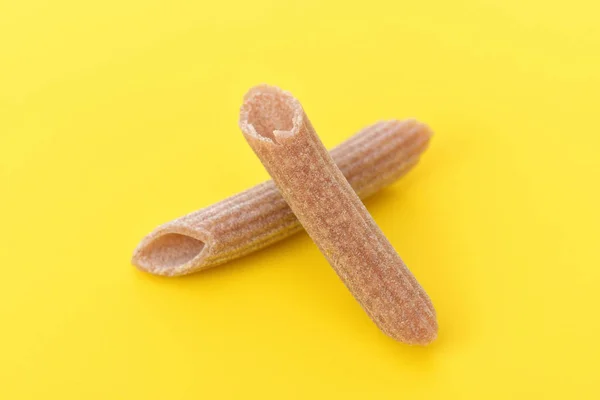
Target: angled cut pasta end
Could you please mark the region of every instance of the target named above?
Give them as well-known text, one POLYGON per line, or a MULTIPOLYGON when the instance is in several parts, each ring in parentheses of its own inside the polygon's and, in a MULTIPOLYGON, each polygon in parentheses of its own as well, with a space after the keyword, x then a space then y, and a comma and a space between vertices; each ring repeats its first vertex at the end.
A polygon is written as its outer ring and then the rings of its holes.
POLYGON ((281 140, 296 134, 303 121, 304 112, 298 100, 289 93, 277 87, 262 84, 254 87, 248 91, 244 98, 244 102, 241 110, 239 124, 242 131, 249 137, 260 140, 264 142, 277 144, 281 140))
POLYGON ((192 230, 175 224, 168 224, 158 228, 143 239, 135 250, 132 259, 132 264, 141 270, 157 275, 170 276, 185 275, 196 271, 201 267, 210 247, 208 237, 196 229, 192 230))

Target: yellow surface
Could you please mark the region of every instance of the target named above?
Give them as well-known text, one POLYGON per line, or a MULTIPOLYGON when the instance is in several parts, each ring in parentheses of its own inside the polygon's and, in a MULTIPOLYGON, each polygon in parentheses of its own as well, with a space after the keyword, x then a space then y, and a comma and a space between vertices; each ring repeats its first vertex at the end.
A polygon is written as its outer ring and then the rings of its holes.
POLYGON ((2 1, 0 11, 0 399, 255 399, 502 398, 599 398, 600 189, 600 45, 599 4, 594 1, 548 2, 544 1, 382 2, 264 1, 212 2, 152 1, 2 1), (410 176, 367 203, 374 217, 431 296, 438 311, 440 330, 438 342, 427 348, 411 348, 384 337, 368 319, 305 234, 259 253, 199 275, 178 279, 157 278, 130 267, 130 254, 141 237, 159 224, 252 186, 268 176, 237 129, 237 113, 245 90, 260 82, 276 84, 297 94, 326 145, 333 146, 378 119, 414 116, 429 123, 436 133, 430 149, 410 176))

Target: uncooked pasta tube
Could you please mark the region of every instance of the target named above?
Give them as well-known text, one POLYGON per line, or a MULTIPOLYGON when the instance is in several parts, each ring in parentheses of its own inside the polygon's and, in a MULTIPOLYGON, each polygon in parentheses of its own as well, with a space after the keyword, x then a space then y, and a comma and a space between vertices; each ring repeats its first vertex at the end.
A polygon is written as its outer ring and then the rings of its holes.
MULTIPOLYGON (((141 269, 154 274, 171 276, 188 274, 215 266, 258 250, 302 230, 301 226, 272 181, 268 181, 213 205, 160 226, 141 241, 134 253, 132 263, 141 269)), ((332 156, 360 197, 364 199, 395 181, 413 167, 428 144, 431 132, 427 126, 414 120, 380 122, 364 129, 331 151, 332 156)))
POLYGON ((374 221, 317 136, 301 105, 292 95, 277 88, 268 86, 258 86, 248 92, 240 113, 240 126, 246 139, 273 179, 283 197, 305 229, 354 296, 381 330, 394 339, 410 344, 428 344, 437 336, 437 323, 434 309, 429 298, 374 221))

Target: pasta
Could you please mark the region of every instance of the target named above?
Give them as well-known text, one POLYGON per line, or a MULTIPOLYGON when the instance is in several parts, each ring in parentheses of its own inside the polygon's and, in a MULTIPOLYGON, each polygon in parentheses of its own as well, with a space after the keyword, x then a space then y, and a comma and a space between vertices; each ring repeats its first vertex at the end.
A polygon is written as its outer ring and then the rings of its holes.
POLYGON ((435 311, 429 298, 374 221, 317 136, 301 105, 292 95, 277 88, 268 86, 258 86, 248 92, 240 113, 240 127, 246 139, 273 179, 283 197, 302 225, 342 280, 367 313, 383 332, 395 339, 410 344, 427 344, 436 338, 437 332, 437 323, 435 311))
MULTIPOLYGON (((159 275, 175 276, 192 273, 222 264, 268 246, 303 229, 272 181, 268 181, 208 207, 161 225, 143 239, 134 252, 132 263, 142 270, 159 275)), ((431 132, 427 126, 414 120, 397 121, 383 121, 367 127, 331 151, 332 156, 358 195, 364 199, 392 183, 409 171, 417 162, 429 143, 431 132)))

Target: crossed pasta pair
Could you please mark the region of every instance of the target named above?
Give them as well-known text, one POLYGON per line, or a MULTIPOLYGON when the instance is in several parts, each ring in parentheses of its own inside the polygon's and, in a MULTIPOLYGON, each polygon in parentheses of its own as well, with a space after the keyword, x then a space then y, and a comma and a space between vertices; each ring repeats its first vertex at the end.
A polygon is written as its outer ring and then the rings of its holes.
POLYGON ((218 203, 163 225, 144 238, 135 251, 132 262, 141 269, 155 274, 173 276, 191 273, 215 266, 250 253, 290 236, 304 228, 359 303, 380 329, 389 336, 404 343, 426 345, 437 337, 437 323, 435 311, 429 298, 372 218, 361 201, 399 178, 415 165, 428 144, 432 133, 427 126, 414 120, 381 122, 366 128, 329 153, 318 138, 299 101, 290 94, 275 87, 263 85, 251 89, 246 95, 241 109, 239 125, 246 139, 273 179, 218 203))

